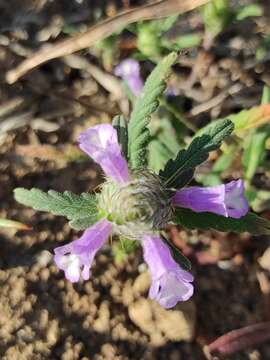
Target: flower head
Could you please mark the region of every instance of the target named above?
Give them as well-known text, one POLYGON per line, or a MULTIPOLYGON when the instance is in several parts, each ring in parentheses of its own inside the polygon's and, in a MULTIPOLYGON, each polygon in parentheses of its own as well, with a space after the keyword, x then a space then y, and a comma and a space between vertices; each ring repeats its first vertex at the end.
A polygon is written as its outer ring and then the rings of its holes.
POLYGON ((125 81, 126 81, 129 87, 134 94, 134 95, 138 96, 141 92, 143 88, 143 81, 140 74, 140 67, 139 62, 133 59, 125 59, 116 66, 114 71, 115 75, 120 77, 125 81))
POLYGON ((82 237, 68 244, 55 249, 55 261, 58 267, 65 272, 66 278, 74 283, 82 278, 87 281, 90 276, 90 269, 94 256, 108 238, 110 233, 119 234, 129 238, 139 240, 143 246, 144 258, 148 265, 152 276, 152 283, 149 294, 151 298, 157 301, 166 308, 171 308, 179 301, 189 300, 193 293, 193 276, 178 265, 173 258, 168 247, 158 235, 159 230, 171 219, 174 206, 187 207, 195 211, 209 211, 225 216, 229 216, 237 218, 245 215, 248 210, 247 202, 244 196, 243 180, 233 181, 226 185, 205 188, 193 187, 178 190, 172 198, 172 189, 166 189, 159 176, 145 170, 131 171, 128 167, 127 161, 122 154, 116 131, 111 125, 103 124, 92 127, 80 134, 79 139, 80 148, 96 161, 102 168, 106 176, 106 180, 97 196, 98 202, 97 206, 99 221, 83 233, 82 237))

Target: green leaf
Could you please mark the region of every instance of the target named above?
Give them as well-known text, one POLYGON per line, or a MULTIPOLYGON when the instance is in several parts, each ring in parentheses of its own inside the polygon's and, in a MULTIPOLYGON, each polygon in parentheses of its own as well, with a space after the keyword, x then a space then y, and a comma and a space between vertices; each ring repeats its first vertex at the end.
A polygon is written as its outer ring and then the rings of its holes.
POLYGON ((152 138, 149 144, 148 151, 148 168, 158 174, 161 169, 163 169, 168 160, 176 156, 179 148, 179 143, 176 134, 177 130, 173 127, 171 119, 167 117, 163 117, 160 113, 156 121, 152 121, 150 125, 150 130, 152 138))
POLYGON ((261 104, 266 104, 270 103, 270 87, 266 85, 263 88, 262 96, 261 100, 261 104))
POLYGON ((171 53, 160 62, 149 76, 146 82, 143 90, 136 102, 129 121, 128 130, 129 139, 128 140, 128 154, 130 163, 132 168, 140 168, 146 166, 147 159, 146 148, 150 139, 150 133, 148 127, 151 118, 151 114, 156 111, 159 104, 158 98, 162 94, 166 87, 166 81, 170 74, 172 65, 175 63, 177 57, 177 53, 171 53))
POLYGON ((172 40, 172 39, 163 38, 162 41, 162 45, 168 49, 178 51, 194 47, 199 46, 202 41, 202 37, 198 34, 191 34, 193 33, 189 34, 181 35, 172 40))
POLYGON ((128 131, 127 122, 123 115, 118 115, 114 117, 112 123, 113 127, 116 129, 118 137, 118 141, 121 146, 122 151, 125 157, 127 158, 128 148, 128 131))
POLYGON ((113 253, 115 260, 116 263, 121 264, 126 260, 128 254, 129 254, 135 251, 135 250, 138 246, 138 242, 133 240, 128 239, 121 237, 119 237, 119 241, 115 242, 114 242, 112 250, 113 250, 113 253))
POLYGON ((199 165, 207 159, 210 151, 218 149, 225 138, 230 135, 234 127, 232 121, 224 119, 216 122, 207 127, 204 133, 200 132, 200 136, 195 136, 187 149, 181 149, 174 160, 169 160, 164 169, 160 174, 163 179, 166 186, 169 187, 180 188, 186 185, 192 178, 194 173, 195 167, 199 165))
POLYGON ((252 129, 250 134, 244 141, 244 147, 243 160, 245 179, 249 181, 252 181, 258 167, 265 156, 266 152, 265 146, 267 138, 270 136, 270 128, 267 126, 263 126, 257 129, 252 129))
POLYGON ((88 219, 88 223, 90 224, 90 217, 92 220, 92 225, 97 219, 98 213, 96 205, 96 199, 94 195, 88 193, 84 193, 77 195, 71 192, 67 191, 63 193, 57 192, 53 190, 49 190, 47 193, 35 188, 29 190, 22 188, 17 188, 14 190, 15 198, 19 203, 29 206, 36 210, 50 212, 56 215, 64 216, 75 222, 71 222, 71 227, 76 224, 75 220, 88 219))
POLYGON ((261 16, 263 15, 263 11, 262 7, 258 4, 250 4, 241 7, 238 9, 237 10, 236 19, 239 21, 243 20, 249 17, 256 17, 261 16))
POLYGON ((204 4, 203 11, 203 18, 205 27, 207 32, 208 32, 214 36, 218 35, 232 19, 229 1, 227 0, 212 0, 212 1, 205 5, 204 4))
POLYGON ((74 219, 69 222, 70 227, 76 230, 83 230, 88 228, 95 224, 98 219, 95 213, 93 216, 90 216, 77 219, 74 219))
POLYGON ((15 228, 13 229, 24 230, 31 230, 31 226, 30 228, 28 225, 15 221, 7 219, 0 219, 0 227, 15 228))
POLYGON ((188 258, 185 257, 181 252, 172 242, 167 239, 163 233, 162 235, 162 239, 168 246, 170 250, 171 254, 176 262, 185 270, 191 270, 192 266, 191 267, 191 263, 188 258))
POLYGON ((180 208, 176 210, 174 221, 175 223, 183 226, 190 229, 196 229, 205 230, 212 229, 223 232, 228 232, 230 231, 238 233, 244 232, 248 232, 254 235, 270 235, 270 221, 261 217, 260 217, 253 213, 249 213, 245 216, 239 219, 232 218, 228 217, 228 218, 222 216, 207 212, 197 213, 191 210, 187 209, 180 209, 180 208))
MULTIPOLYGON (((250 184, 254 176, 258 167, 265 157, 266 155, 266 142, 270 135, 270 128, 268 124, 267 125, 263 125, 258 128, 252 129, 249 134, 244 140, 244 149, 243 158, 244 172, 245 178, 250 184)), ((261 101, 261 105, 269 104, 270 100, 270 88, 265 85, 263 91, 261 101)))
POLYGON ((148 168, 154 172, 157 173, 162 169, 168 160, 172 157, 172 153, 170 151, 163 143, 156 139, 154 139, 149 143, 148 164, 148 168))

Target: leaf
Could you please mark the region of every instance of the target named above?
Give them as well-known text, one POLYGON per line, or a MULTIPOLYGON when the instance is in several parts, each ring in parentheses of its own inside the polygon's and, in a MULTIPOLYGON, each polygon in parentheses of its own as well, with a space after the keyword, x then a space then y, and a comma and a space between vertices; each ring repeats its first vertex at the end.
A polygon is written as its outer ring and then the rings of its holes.
POLYGON ((74 219, 69 222, 70 227, 76 230, 83 230, 88 228, 92 226, 98 220, 97 217, 98 216, 89 216, 87 217, 80 218, 78 219, 74 219))
POLYGON ((16 221, 5 219, 0 219, 0 227, 15 228, 13 229, 24 230, 31 230, 32 228, 27 225, 16 221))
POLYGON ((199 165, 207 159, 210 151, 218 149, 225 137, 229 136, 233 130, 233 123, 229 120, 221 120, 209 125, 204 133, 200 132, 200 136, 195 136, 187 149, 181 149, 174 160, 169 160, 163 171, 160 172, 160 176, 164 179, 164 184, 168 187, 180 188, 186 185, 192 178, 194 173, 195 167, 199 165))
POLYGON ((270 191, 257 189, 253 187, 250 187, 246 192, 246 196, 253 211, 257 212, 261 212, 270 209, 270 191))
POLYGON ((238 133, 240 131, 258 127, 259 126, 268 122, 269 122, 270 118, 270 103, 266 104, 263 104, 252 108, 248 110, 243 110, 236 114, 233 114, 226 117, 231 120, 234 124, 235 126, 234 132, 238 133))
POLYGON ((266 104, 270 103, 270 87, 266 85, 263 88, 262 96, 261 100, 261 104, 266 104))
POLYGON ((121 146, 122 151, 125 157, 127 158, 128 152, 128 131, 127 122, 123 115, 118 115, 114 117, 112 123, 113 127, 116 129, 118 137, 118 141, 121 146))
MULTIPOLYGON (((263 125, 256 129, 252 129, 249 135, 245 138, 244 143, 244 147, 243 160, 245 179, 249 182, 251 182, 256 172, 257 168, 260 164, 266 155, 266 151, 265 147, 267 139, 270 135, 270 128, 268 124, 267 125, 263 125)), ((264 105, 270 102, 270 89, 268 86, 264 86, 262 95, 261 104, 264 105)))
POLYGON ((177 53, 171 53, 160 62, 149 76, 146 82, 143 90, 136 102, 133 111, 132 111, 128 127, 128 154, 130 163, 132 168, 138 168, 146 166, 147 159, 146 152, 146 148, 150 139, 150 133, 148 127, 150 121, 150 117, 153 112, 155 112, 159 104, 158 99, 165 89, 166 85, 165 83, 171 72, 171 67, 175 62, 177 57, 177 53))
POLYGON ((207 32, 208 32, 213 36, 215 36, 219 34, 225 27, 227 25, 231 22, 232 18, 231 14, 230 5, 228 0, 214 0, 203 6, 203 18, 206 31, 207 32))
POLYGON ((252 129, 252 131, 249 135, 244 141, 243 166, 244 164, 244 175, 245 179, 251 182, 255 174, 258 167, 265 156, 266 152, 265 146, 267 138, 270 136, 270 128, 267 126, 263 126, 257 129, 252 129))
POLYGON ((162 239, 169 247, 171 254, 176 262, 185 270, 191 270, 191 263, 188 258, 186 258, 176 246, 163 235, 162 234, 162 239))
POLYGON ((263 8, 258 4, 251 4, 243 6, 242 6, 237 9, 236 19, 239 21, 243 20, 249 17, 255 17, 262 16, 263 14, 263 8))
POLYGON ((181 35, 172 40, 172 39, 163 38, 162 41, 162 45, 168 49, 178 51, 194 47, 199 46, 202 41, 202 36, 198 34, 191 34, 193 33, 189 34, 181 35))
POLYGON ((151 122, 150 126, 150 130, 152 138, 149 144, 148 151, 148 168, 158 174, 161 169, 163 169, 168 160, 176 156, 179 148, 179 143, 176 134, 176 130, 172 124, 171 119, 164 117, 159 116, 158 121, 151 122))
POLYGON ((71 220, 72 220, 71 225, 80 224, 74 220, 79 220, 87 218, 89 222, 91 217, 93 224, 97 219, 97 214, 96 199, 94 195, 87 193, 83 193, 79 195, 66 191, 63 193, 57 192, 53 190, 49 190, 48 193, 42 191, 38 189, 33 188, 29 190, 22 188, 17 188, 14 190, 15 198, 19 203, 29 206, 36 210, 50 212, 56 215, 64 216, 71 220))
POLYGON ((172 157, 172 153, 170 151, 163 143, 156 139, 154 139, 149 143, 148 162, 148 168, 154 172, 157 173, 163 168, 168 160, 172 157))
POLYGON ((174 222, 183 226, 190 229, 196 229, 205 230, 212 229, 223 232, 228 232, 230 231, 238 233, 244 232, 248 232, 254 235, 270 235, 270 221, 261 217, 260 217, 253 213, 249 213, 245 216, 239 219, 229 218, 231 217, 225 217, 211 213, 207 212, 196 213, 188 209, 178 209, 176 210, 174 222))
POLYGON ((129 254, 135 251, 135 250, 138 246, 138 242, 133 240, 127 239, 120 236, 118 241, 114 243, 112 248, 114 257, 116 263, 121 264, 126 260, 128 254, 129 254))

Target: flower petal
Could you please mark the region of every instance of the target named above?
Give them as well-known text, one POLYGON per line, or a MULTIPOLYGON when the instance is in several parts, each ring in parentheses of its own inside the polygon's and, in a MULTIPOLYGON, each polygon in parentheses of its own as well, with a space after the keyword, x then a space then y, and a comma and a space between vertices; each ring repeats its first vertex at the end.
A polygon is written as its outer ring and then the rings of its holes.
POLYGON ((237 180, 224 185, 224 184, 212 187, 191 187, 182 189, 177 191, 172 200, 174 205, 185 208, 189 208, 196 212, 212 212, 227 217, 239 218, 245 215, 248 211, 248 203, 244 195, 244 185, 243 180, 237 180))
POLYGON ((79 136, 79 145, 81 149, 85 152, 98 163, 102 168, 106 175, 110 177, 119 182, 124 182, 128 181, 128 167, 127 162, 123 156, 121 152, 120 146, 118 142, 117 133, 115 129, 109 124, 100 124, 102 125, 97 125, 83 132, 79 136))
POLYGON ((133 93, 137 96, 140 94, 143 88, 143 81, 140 75, 140 67, 139 62, 133 59, 125 59, 117 65, 114 71, 115 75, 120 77, 125 81, 126 81, 129 87, 133 93))
POLYGON ((245 198, 244 191, 245 191, 244 186, 244 181, 240 179, 239 180, 233 181, 225 185, 225 201, 228 214, 228 216, 235 218, 240 218, 248 213, 249 207, 247 199, 245 198))
POLYGON ((142 242, 144 255, 144 258, 149 267, 152 277, 152 284, 150 288, 149 295, 150 298, 157 301, 162 306, 166 308, 170 308, 175 306, 177 302, 189 300, 193 293, 193 286, 191 283, 193 280, 193 276, 178 265, 173 258, 168 247, 167 247, 159 236, 151 235, 145 235, 142 242))
POLYGON ((88 280, 90 276, 90 268, 93 260, 96 253, 107 239, 112 229, 112 224, 105 219, 103 219, 98 222, 92 227, 88 229, 83 233, 82 237, 66 245, 58 247, 54 249, 54 259, 57 267, 65 272, 65 276, 69 281, 74 282, 78 282, 81 276, 84 280, 88 280))

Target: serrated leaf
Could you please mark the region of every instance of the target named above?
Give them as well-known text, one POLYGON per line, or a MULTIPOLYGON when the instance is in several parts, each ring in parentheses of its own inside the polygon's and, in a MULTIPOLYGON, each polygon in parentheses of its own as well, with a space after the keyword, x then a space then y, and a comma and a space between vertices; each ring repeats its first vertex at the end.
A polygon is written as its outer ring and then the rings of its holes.
POLYGON ((200 136, 195 136, 187 149, 181 149, 174 160, 169 160, 164 169, 164 170, 159 173, 167 187, 180 188, 186 185, 192 178, 194 173, 195 167, 199 165, 207 159, 210 151, 218 149, 225 138, 230 135, 233 130, 233 123, 229 120, 225 119, 216 122, 207 127, 205 132, 200 132, 200 136))
POLYGON ((121 146, 122 151, 125 157, 127 158, 128 154, 128 128, 126 119, 122 115, 118 115, 114 117, 112 123, 113 127, 116 129, 118 137, 118 141, 121 146))
POLYGON ((146 148, 150 139, 150 133, 148 129, 151 114, 156 111, 159 103, 158 99, 165 89, 166 85, 165 83, 171 72, 171 67, 175 62, 177 57, 177 53, 171 53, 159 63, 147 79, 143 90, 136 102, 133 111, 132 111, 128 127, 128 157, 132 168, 138 168, 146 166, 147 161, 146 148))
POLYGON ((91 216, 81 218, 77 219, 74 219, 69 222, 69 226, 74 229, 77 230, 83 230, 88 228, 92 226, 98 219, 97 220, 97 215, 96 213, 91 216))
POLYGON ((185 270, 191 270, 191 263, 181 252, 176 246, 163 235, 162 234, 162 239, 168 246, 170 250, 171 254, 176 262, 185 270))
POLYGON ((191 210, 187 209, 180 209, 180 208, 176 210, 174 221, 175 223, 183 226, 190 229, 194 229, 207 230, 212 229, 223 232, 228 232, 230 231, 238 233, 244 232, 248 232, 254 235, 270 235, 270 221, 257 215, 253 213, 249 213, 245 216, 239 219, 225 217, 211 213, 207 212, 196 213, 191 210))
POLYGON ((55 215, 65 216, 70 220, 74 220, 91 217, 96 218, 97 216, 96 199, 94 195, 86 193, 83 193, 79 195, 66 191, 63 193, 57 192, 53 190, 49 190, 47 193, 42 191, 38 189, 33 188, 29 190, 22 188, 18 188, 14 190, 15 198, 18 202, 24 205, 29 206, 36 210, 43 211, 51 212, 55 215))

